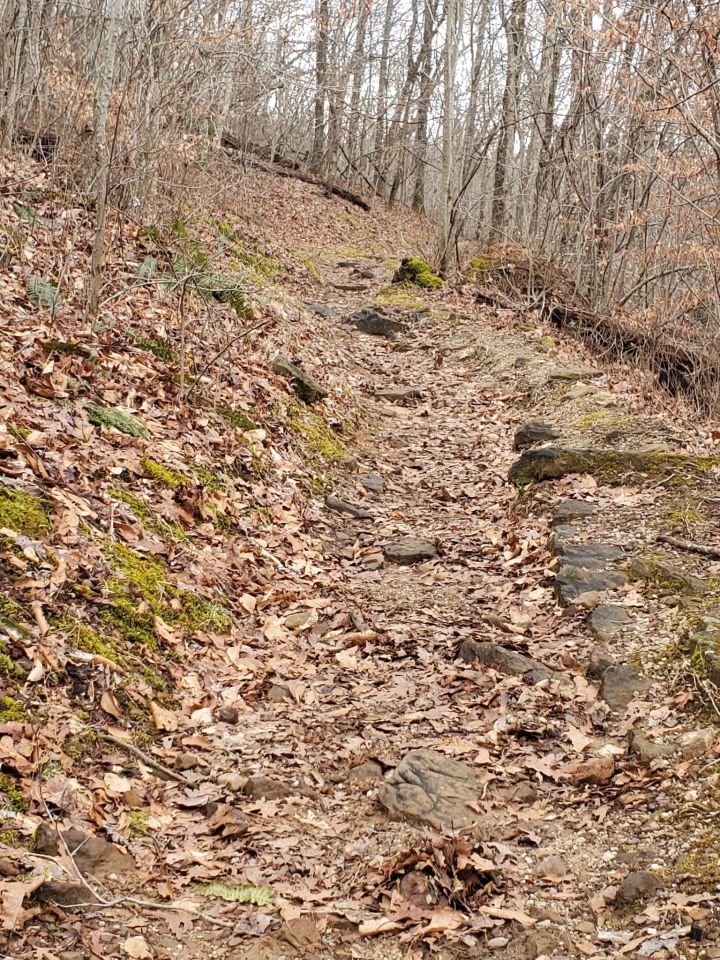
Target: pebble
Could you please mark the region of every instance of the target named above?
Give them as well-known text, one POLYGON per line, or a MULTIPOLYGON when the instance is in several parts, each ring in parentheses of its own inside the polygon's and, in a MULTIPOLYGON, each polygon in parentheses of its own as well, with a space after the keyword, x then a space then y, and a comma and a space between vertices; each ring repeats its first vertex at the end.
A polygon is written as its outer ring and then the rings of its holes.
POLYGON ((487 942, 487 946, 491 949, 498 950, 496 949, 501 949, 507 946, 509 942, 509 938, 501 936, 490 938, 487 942))
POLYGON ((535 876, 540 877, 546 877, 555 879, 559 879, 567 876, 568 870, 564 861, 558 855, 551 855, 546 857, 537 864, 534 871, 535 876))
POLYGON ((223 706, 217 709, 217 718, 222 722, 234 725, 238 723, 239 717, 239 713, 237 708, 230 706, 223 706))

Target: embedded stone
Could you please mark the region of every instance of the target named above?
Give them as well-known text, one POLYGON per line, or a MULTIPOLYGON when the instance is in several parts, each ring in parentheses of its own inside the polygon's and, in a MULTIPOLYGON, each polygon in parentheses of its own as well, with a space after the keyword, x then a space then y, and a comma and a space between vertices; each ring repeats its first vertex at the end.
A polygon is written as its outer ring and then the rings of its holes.
POLYGON ((478 661, 491 668, 507 675, 528 675, 536 681, 547 679, 553 676, 553 671, 538 661, 526 655, 490 642, 469 639, 463 642, 459 651, 460 658, 468 663, 478 661))
POLYGON ((720 458, 700 457, 670 452, 655 452, 621 451, 609 449, 579 449, 555 447, 542 447, 536 449, 526 450, 510 469, 509 480, 519 486, 534 482, 558 479, 570 474, 590 474, 602 482, 610 484, 620 484, 633 474, 651 477, 662 477, 670 475, 701 477, 720 467, 720 458))
POLYGON ((651 681, 640 673, 635 667, 628 663, 622 663, 607 668, 603 673, 601 683, 601 696, 614 712, 624 713, 631 701, 637 696, 647 693, 651 686, 651 681))
POLYGON ((516 430, 514 437, 514 450, 521 450, 531 446, 560 438, 562 434, 561 431, 547 424, 541 423, 527 423, 516 430))
POLYGON ((350 320, 356 329, 361 332, 369 335, 386 337, 393 340, 397 335, 407 332, 407 325, 393 317, 382 308, 367 307, 357 311, 350 316, 350 320))
POLYGON ((383 547, 383 555, 388 562, 400 565, 411 565, 429 560, 437 556, 437 548, 434 542, 429 540, 410 537, 404 537, 388 543, 383 547))
POLYGON ((552 521, 554 525, 583 518, 588 517, 597 512, 598 506, 597 504, 579 500, 569 499, 558 504, 555 508, 552 521))
POLYGON ((271 367, 274 372, 285 379, 290 381, 298 398, 308 404, 312 404, 329 396, 329 391, 321 385, 318 381, 299 366, 280 354, 276 354, 271 363, 271 367))
POLYGON ((479 787, 475 772, 468 765, 431 750, 415 750, 407 754, 380 789, 379 800, 392 818, 407 819, 422 821, 439 830, 455 831, 471 826, 480 816, 473 807, 478 803, 479 787))
POLYGON ((593 637, 602 642, 607 642, 627 624, 632 620, 626 608, 611 604, 599 604, 590 614, 588 618, 588 627, 593 637))

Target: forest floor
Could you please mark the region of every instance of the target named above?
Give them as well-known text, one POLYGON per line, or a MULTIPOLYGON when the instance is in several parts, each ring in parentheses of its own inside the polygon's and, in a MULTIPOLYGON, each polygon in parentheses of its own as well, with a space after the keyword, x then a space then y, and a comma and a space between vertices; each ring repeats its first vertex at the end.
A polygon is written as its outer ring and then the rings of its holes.
MULTIPOLYGON (((533 316, 476 304, 472 283, 427 290, 390 284, 400 258, 426 245, 429 227, 403 211, 368 216, 307 186, 258 175, 242 182, 242 214, 184 221, 163 234, 117 225, 109 262, 110 304, 100 322, 79 320, 78 298, 91 235, 82 213, 46 186, 31 195, 5 188, 3 223, 12 243, 3 267, 0 505, 4 708, 0 715, 4 797, 0 897, 5 956, 74 960, 117 957, 256 960, 358 958, 720 957, 720 763, 713 650, 720 644, 720 430, 667 397, 640 370, 607 365, 533 316), (213 256, 213 275, 245 266, 253 318, 238 319, 220 298, 188 300, 186 318, 157 278, 171 242, 208 277, 207 257, 197 258, 213 231, 234 247, 213 256), (507 474, 519 458, 515 431, 530 422, 543 424, 545 460, 526 453, 523 466, 557 474, 541 484, 507 474), (278 348, 321 382, 330 395, 309 405, 298 399, 271 359, 278 348), (380 306, 403 327, 388 336, 362 333, 353 314, 380 306), (52 276, 63 301, 33 280, 52 276), (185 323, 186 354, 178 359, 178 321, 185 323)), ((11 166, 8 182, 26 182, 26 169, 11 166)))

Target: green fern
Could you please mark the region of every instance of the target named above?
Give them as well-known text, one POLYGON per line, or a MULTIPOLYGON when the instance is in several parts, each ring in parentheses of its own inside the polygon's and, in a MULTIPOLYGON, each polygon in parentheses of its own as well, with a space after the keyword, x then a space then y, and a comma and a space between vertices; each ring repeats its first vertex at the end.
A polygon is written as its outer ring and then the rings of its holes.
POLYGON ((36 275, 30 275, 27 280, 27 289, 30 299, 36 306, 40 306, 49 309, 53 309, 58 303, 60 296, 60 292, 58 286, 52 282, 36 275))
POLYGON ((268 887, 246 884, 235 886, 227 884, 221 881, 214 881, 196 887, 197 892, 207 897, 218 898, 226 901, 242 903, 250 903, 260 907, 271 907, 274 899, 274 891, 268 887))

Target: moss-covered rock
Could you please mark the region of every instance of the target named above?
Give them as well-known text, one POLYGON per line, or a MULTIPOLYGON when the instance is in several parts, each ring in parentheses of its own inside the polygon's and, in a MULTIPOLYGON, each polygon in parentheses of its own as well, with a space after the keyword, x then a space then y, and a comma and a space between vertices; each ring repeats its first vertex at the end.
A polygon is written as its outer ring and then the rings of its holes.
POLYGON ((699 457, 663 451, 653 452, 620 451, 599 449, 595 450, 549 447, 525 451, 510 469, 509 478, 515 485, 520 486, 539 481, 558 479, 570 474, 590 474, 602 482, 610 484, 620 484, 633 475, 665 480, 678 479, 687 481, 704 477, 720 466, 720 458, 699 457))
POLYGON ((490 254, 481 254, 471 259, 466 272, 466 279, 471 282, 475 282, 483 280, 490 276, 494 270, 501 266, 502 261, 498 256, 490 254))
POLYGON ((392 280, 393 284, 409 284, 428 289, 435 289, 444 285, 444 281, 433 272, 429 264, 419 256, 410 256, 403 259, 392 280))
POLYGON ((144 424, 136 417, 120 410, 105 408, 91 403, 86 409, 89 421, 96 426, 109 427, 134 437, 144 438, 148 437, 148 431, 144 424))

